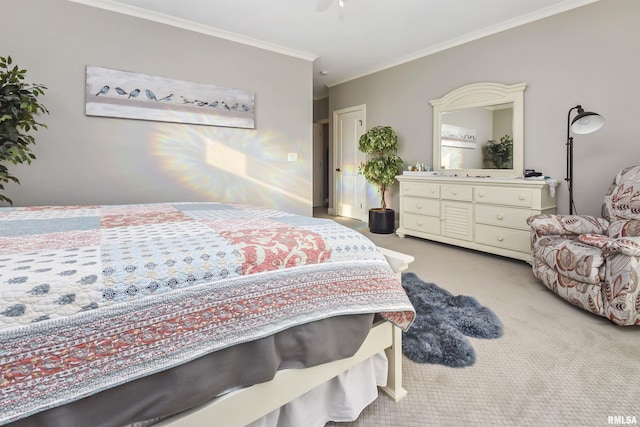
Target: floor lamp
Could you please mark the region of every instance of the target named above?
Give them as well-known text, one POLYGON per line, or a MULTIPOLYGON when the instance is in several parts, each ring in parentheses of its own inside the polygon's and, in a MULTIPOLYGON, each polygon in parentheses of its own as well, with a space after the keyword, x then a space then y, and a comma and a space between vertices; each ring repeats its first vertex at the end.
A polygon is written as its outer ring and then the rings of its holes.
POLYGON ((574 209, 573 194, 573 137, 569 135, 571 130, 576 134, 589 134, 597 131, 603 127, 605 122, 604 118, 598 114, 593 112, 585 112, 580 104, 569 109, 567 123, 567 140, 566 144, 567 154, 567 169, 565 181, 567 182, 569 193, 569 215, 573 214, 574 209), (573 110, 577 110, 578 114, 571 121, 571 114, 573 110))

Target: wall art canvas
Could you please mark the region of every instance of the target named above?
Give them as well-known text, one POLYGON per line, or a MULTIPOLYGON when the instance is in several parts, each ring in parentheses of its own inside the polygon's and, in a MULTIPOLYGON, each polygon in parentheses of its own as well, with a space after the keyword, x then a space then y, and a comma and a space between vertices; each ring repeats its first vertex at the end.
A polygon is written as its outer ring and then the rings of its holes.
POLYGON ((150 75, 123 71, 94 66, 86 66, 86 115, 123 118, 242 128, 255 129, 255 97, 253 91, 220 87, 208 84, 190 82, 150 75))

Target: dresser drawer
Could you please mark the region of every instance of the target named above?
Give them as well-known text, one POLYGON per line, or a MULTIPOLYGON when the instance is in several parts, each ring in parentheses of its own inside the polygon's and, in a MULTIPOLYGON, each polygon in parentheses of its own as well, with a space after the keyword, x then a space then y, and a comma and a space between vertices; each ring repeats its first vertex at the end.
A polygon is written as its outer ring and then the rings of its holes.
POLYGON ((515 230, 491 226, 479 224, 476 224, 475 242, 482 244, 526 253, 530 253, 531 244, 529 231, 515 230))
POLYGON ((436 234, 440 234, 440 218, 438 217, 426 216, 409 213, 403 213, 401 219, 402 227, 408 229, 422 232, 427 233, 436 234))
POLYGON ((472 201, 472 187, 468 186, 442 185, 441 188, 441 199, 464 201, 472 201))
POLYGON ((440 185, 433 183, 422 183, 402 182, 400 188, 401 196, 415 196, 419 197, 440 198, 440 185))
POLYGON ((439 200, 426 198, 406 196, 402 198, 402 203, 403 211, 406 212, 419 214, 433 216, 440 216, 440 204, 439 200))
POLYGON ((528 209, 523 209, 501 206, 494 206, 477 204, 475 208, 475 222, 502 227, 516 228, 529 231, 530 229, 526 222, 527 218, 531 216, 531 211, 528 209))
POLYGON ((480 203, 528 207, 532 207, 532 194, 530 189, 514 189, 491 187, 480 187, 475 189, 475 202, 480 203))

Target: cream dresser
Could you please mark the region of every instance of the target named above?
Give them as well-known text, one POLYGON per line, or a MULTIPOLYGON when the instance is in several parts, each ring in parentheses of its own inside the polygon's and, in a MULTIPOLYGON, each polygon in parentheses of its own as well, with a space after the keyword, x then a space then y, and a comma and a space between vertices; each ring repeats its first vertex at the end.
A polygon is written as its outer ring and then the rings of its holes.
POLYGON ((399 237, 414 236, 531 262, 530 239, 530 229, 525 220, 530 216, 543 213, 555 213, 556 205, 548 184, 544 181, 516 179, 468 178, 455 177, 402 175, 397 177, 400 183, 400 226, 396 232, 399 237))

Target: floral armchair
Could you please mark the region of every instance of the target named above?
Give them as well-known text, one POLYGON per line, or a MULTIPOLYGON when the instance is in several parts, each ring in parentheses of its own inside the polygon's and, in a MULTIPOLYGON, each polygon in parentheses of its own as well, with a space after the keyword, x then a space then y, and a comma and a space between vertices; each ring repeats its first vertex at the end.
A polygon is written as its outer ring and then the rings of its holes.
POLYGON ((605 197, 602 207, 602 217, 571 215, 539 215, 530 217, 527 222, 532 228, 532 266, 534 275, 554 292, 574 305, 605 317, 619 325, 640 325, 640 165, 623 169, 617 174, 605 197))

